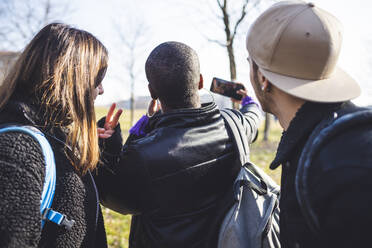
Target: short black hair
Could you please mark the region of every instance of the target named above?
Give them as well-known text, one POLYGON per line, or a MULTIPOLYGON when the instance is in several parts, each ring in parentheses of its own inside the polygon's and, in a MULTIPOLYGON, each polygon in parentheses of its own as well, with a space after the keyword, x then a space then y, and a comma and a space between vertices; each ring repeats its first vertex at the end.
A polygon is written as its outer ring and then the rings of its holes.
POLYGON ((147 78, 152 88, 163 104, 172 108, 180 108, 193 107, 198 98, 198 87, 200 80, 200 66, 198 57, 195 51, 190 47, 183 43, 170 41, 160 44, 151 52, 146 62, 145 69, 147 78))

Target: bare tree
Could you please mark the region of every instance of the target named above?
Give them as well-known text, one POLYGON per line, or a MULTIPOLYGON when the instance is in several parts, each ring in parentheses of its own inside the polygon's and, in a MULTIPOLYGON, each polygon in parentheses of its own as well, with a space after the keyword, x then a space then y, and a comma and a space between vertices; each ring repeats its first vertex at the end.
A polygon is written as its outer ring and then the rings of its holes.
POLYGON ((42 27, 51 22, 66 16, 66 14, 71 12, 70 6, 65 1, 51 0, 24 0, 20 1, 8 0, 0 0, 0 47, 8 49, 18 50, 24 46, 42 27))
MULTIPOLYGON (((240 11, 238 14, 233 11, 229 11, 229 3, 232 3, 232 1, 226 0, 215 0, 221 13, 217 17, 222 21, 224 29, 225 35, 225 40, 223 41, 208 38, 209 41, 214 42, 218 44, 223 47, 226 47, 229 60, 230 73, 230 77, 231 81, 235 81, 237 77, 237 73, 236 66, 234 50, 234 42, 237 35, 238 31, 240 25, 247 16, 249 12, 257 6, 260 1, 258 0, 246 0, 242 1, 239 7, 240 11)), ((234 109, 238 107, 237 105, 234 105, 234 109)), ((233 3, 236 4, 236 2, 233 3)))
MULTIPOLYGON (((263 1, 257 0, 242 0, 239 5, 236 1, 228 0, 215 0, 218 6, 220 13, 217 17, 223 24, 224 31, 225 35, 225 39, 224 41, 213 39, 207 37, 208 40, 226 48, 229 60, 230 72, 230 77, 231 81, 235 81, 237 77, 237 73, 235 57, 234 50, 234 42, 237 36, 238 32, 240 26, 243 22, 248 17, 250 12, 258 7, 263 1), (230 4, 234 3, 234 10, 230 9, 230 4)), ((268 140, 268 136, 270 125, 270 115, 265 113, 265 119, 264 140, 268 140)), ((238 104, 233 103, 233 108, 238 108, 238 104)), ((274 1, 272 0, 265 0, 268 1, 274 1)))
POLYGON ((241 12, 237 19, 235 23, 231 23, 231 19, 230 14, 228 11, 228 0, 216 0, 217 3, 221 11, 222 16, 223 17, 219 16, 223 22, 225 29, 226 40, 222 43, 217 40, 209 40, 213 42, 216 42, 222 46, 226 47, 229 59, 230 67, 230 76, 231 80, 236 80, 237 75, 236 71, 236 67, 234 51, 234 43, 237 33, 239 26, 247 15, 248 11, 256 6, 259 2, 259 0, 245 0, 241 7, 241 12), (254 2, 250 8, 246 8, 250 2, 254 2))
POLYGON ((128 74, 130 85, 130 122, 132 126, 134 123, 135 93, 135 85, 141 72, 143 72, 143 67, 138 68, 138 62, 142 54, 143 54, 147 39, 146 39, 149 28, 145 24, 143 20, 132 22, 127 18, 124 23, 119 23, 114 21, 115 26, 118 38, 120 39, 122 50, 123 48, 123 54, 119 55, 124 63, 124 67, 128 74), (132 30, 128 30, 129 26, 132 30), (135 23, 134 26, 130 24, 135 23))

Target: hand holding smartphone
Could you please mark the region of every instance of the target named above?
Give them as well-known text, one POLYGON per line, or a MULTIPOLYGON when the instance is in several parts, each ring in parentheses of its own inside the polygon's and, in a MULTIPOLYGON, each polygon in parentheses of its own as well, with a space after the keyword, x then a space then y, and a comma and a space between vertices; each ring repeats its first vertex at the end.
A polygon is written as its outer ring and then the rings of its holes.
POLYGON ((242 84, 229 81, 214 77, 212 80, 212 82, 210 90, 215 93, 229 97, 235 99, 239 101, 242 99, 242 95, 237 93, 237 91, 241 90, 245 90, 245 88, 242 84))

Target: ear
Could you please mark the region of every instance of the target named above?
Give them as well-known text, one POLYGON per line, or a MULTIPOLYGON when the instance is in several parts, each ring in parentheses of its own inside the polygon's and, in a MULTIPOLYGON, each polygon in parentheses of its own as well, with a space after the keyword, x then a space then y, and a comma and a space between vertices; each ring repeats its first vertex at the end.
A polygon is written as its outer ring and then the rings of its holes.
POLYGON ((263 86, 263 90, 267 92, 269 92, 271 88, 271 84, 269 80, 268 79, 264 77, 263 86))
POLYGON ((203 88, 204 81, 203 78, 202 74, 200 74, 200 79, 198 88, 199 90, 203 88))
POLYGON ((158 97, 154 90, 150 84, 148 84, 148 88, 151 96, 151 98, 155 100, 159 98, 158 97))
POLYGON ((259 69, 258 68, 257 74, 258 72, 258 77, 260 85, 261 85, 262 91, 266 91, 268 92, 270 90, 271 84, 269 80, 263 75, 259 69))

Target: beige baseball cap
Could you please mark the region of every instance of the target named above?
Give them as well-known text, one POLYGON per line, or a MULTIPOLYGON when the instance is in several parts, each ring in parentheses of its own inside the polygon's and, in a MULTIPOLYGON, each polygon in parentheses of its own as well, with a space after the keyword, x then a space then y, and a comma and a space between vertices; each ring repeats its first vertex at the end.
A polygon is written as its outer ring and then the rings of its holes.
POLYGON ((340 23, 334 16, 310 3, 306 3, 302 1, 285 1, 275 4, 258 17, 251 27, 247 36, 246 45, 250 56, 257 64, 263 75, 268 78, 271 83, 280 89, 289 94, 305 100, 317 102, 341 102, 358 97, 361 92, 359 85, 345 72, 336 66, 338 59, 342 41, 342 27, 340 23))

